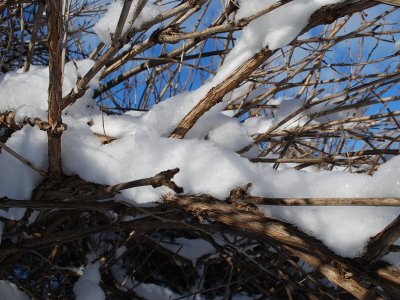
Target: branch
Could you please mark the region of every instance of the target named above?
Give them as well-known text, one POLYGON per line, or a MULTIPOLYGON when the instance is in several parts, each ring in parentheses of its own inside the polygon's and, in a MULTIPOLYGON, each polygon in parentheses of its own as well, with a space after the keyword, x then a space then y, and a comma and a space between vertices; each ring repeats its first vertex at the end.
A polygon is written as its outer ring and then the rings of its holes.
POLYGON ((119 222, 114 223, 116 224, 98 225, 92 226, 88 228, 84 228, 79 230, 66 230, 41 237, 42 238, 34 238, 15 245, 5 246, 0 246, 0 258, 7 255, 24 252, 33 249, 42 249, 50 247, 54 245, 60 244, 82 239, 97 233, 113 231, 119 231, 126 229, 133 230, 138 233, 142 233, 154 230, 167 229, 185 229, 190 226, 186 224, 178 221, 164 221, 156 220, 145 222, 147 221, 135 220, 137 221, 119 222))
POLYGON ((370 239, 365 251, 364 255, 359 259, 365 263, 374 263, 389 252, 390 247, 396 240, 400 238, 400 214, 395 220, 390 223, 387 227, 375 236, 370 239))
MULTIPOLYGON (((217 104, 222 101, 223 97, 237 87, 242 82, 248 78, 252 73, 276 52, 269 50, 267 46, 259 52, 229 75, 225 80, 210 90, 200 101, 181 121, 169 137, 174 138, 182 139, 198 120, 200 117, 217 104)), ((340 4, 323 7, 313 14, 310 18, 308 25, 303 29, 302 33, 318 25, 326 23, 330 23, 342 16, 356 12, 375 5, 377 5, 370 1, 360 1, 356 4, 340 4)))
MULTIPOLYGON (((85 181, 77 176, 73 176, 65 178, 61 182, 54 186, 51 182, 43 181, 39 187, 37 187, 32 197, 33 202, 41 201, 54 202, 57 207, 56 202, 63 202, 66 200, 74 202, 78 201, 85 202, 112 198, 120 191, 132 188, 146 186, 151 186, 155 188, 165 186, 177 193, 182 193, 183 189, 175 184, 171 179, 179 172, 179 168, 163 171, 152 177, 121 183, 111 186, 97 184, 85 181)), ((68 206, 62 206, 65 208, 68 206)))
POLYGON ((288 206, 392 206, 396 207, 400 206, 400 198, 266 198, 247 195, 242 199, 243 203, 247 203, 257 205, 265 205, 288 206))
MULTIPOLYGON (((113 41, 112 45, 105 53, 85 75, 77 82, 76 86, 72 89, 70 93, 63 98, 63 102, 62 107, 63 109, 72 104, 78 99, 83 96, 87 89, 90 82, 101 69, 105 66, 124 44, 123 43, 127 41, 131 38, 138 32, 149 28, 158 23, 171 17, 187 11, 188 10, 197 5, 203 4, 206 0, 200 0, 195 3, 191 1, 184 2, 184 3, 168 11, 163 12, 158 15, 153 19, 149 21, 144 23, 140 29, 131 28, 119 42, 113 41)), ((141 11, 140 7, 136 7, 137 11, 134 15, 139 15, 141 11)))
POLYGON ((110 193, 116 193, 126 189, 129 189, 135 187, 147 186, 151 185, 154 188, 165 186, 169 188, 177 193, 182 193, 183 189, 175 184, 171 179, 179 172, 179 168, 175 168, 161 172, 154 176, 149 178, 146 178, 128 182, 117 184, 104 189, 105 192, 110 193))
POLYGON ((375 0, 373 1, 379 2, 384 4, 393 5, 399 7, 400 7, 400 0, 375 0))
POLYGON ((195 216, 199 216, 206 217, 229 226, 233 229, 240 231, 243 235, 251 234, 263 239, 272 239, 279 243, 293 254, 313 266, 330 280, 350 293, 358 299, 380 299, 372 290, 368 288, 362 283, 364 280, 372 282, 375 280, 369 277, 364 271, 335 254, 319 241, 311 237, 300 231, 291 225, 280 221, 268 218, 259 213, 259 214, 219 201, 208 196, 188 196, 164 195, 164 202, 168 205, 179 208, 195 216))
POLYGON ((59 179, 62 177, 61 158, 61 133, 56 129, 62 127, 61 109, 62 95, 62 71, 63 69, 62 62, 63 26, 62 1, 54 0, 50 0, 46 2, 46 14, 48 25, 49 66, 49 77, 48 100, 49 104, 48 111, 48 121, 51 129, 48 133, 48 149, 49 175, 55 179, 59 179))
MULTIPOLYGON (((25 117, 22 121, 18 122, 15 121, 15 112, 13 111, 7 111, 3 113, 0 112, 0 127, 4 127, 9 128, 15 130, 19 130, 23 128, 24 126, 28 124, 32 126, 37 126, 40 130, 47 131, 51 130, 51 127, 49 123, 38 118, 25 117)), ((57 133, 61 133, 62 131, 66 130, 67 126, 66 124, 62 123, 63 124, 59 127, 55 129, 57 133)))
POLYGON ((38 2, 38 9, 37 13, 35 17, 34 24, 29 44, 24 66, 24 72, 25 72, 29 71, 34 52, 35 45, 37 32, 41 22, 45 6, 45 5, 44 1, 40 0, 38 2))
POLYGON ((0 12, 4 9, 10 6, 17 5, 25 3, 29 3, 33 1, 31 0, 2 0, 0 4, 0 12))

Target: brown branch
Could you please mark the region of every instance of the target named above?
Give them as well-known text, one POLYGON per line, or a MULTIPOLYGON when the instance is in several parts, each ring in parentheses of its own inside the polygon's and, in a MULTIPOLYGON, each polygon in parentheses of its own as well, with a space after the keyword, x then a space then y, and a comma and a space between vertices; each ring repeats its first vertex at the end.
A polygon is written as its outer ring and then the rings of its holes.
MULTIPOLYGON (((15 121, 15 112, 13 111, 7 111, 3 113, 1 111, 0 114, 0 127, 2 127, 9 128, 14 130, 18 130, 22 129, 25 125, 37 126, 40 130, 46 131, 50 131, 51 127, 48 122, 42 120, 38 118, 25 117, 22 121, 18 122, 15 121)), ((55 128, 56 132, 60 133, 65 130, 66 130, 67 126, 66 124, 62 123, 62 126, 55 128)))
POLYGON ((174 138, 183 139, 187 133, 194 125, 200 117, 218 103, 222 101, 223 97, 237 87, 242 82, 248 78, 264 61, 273 55, 274 51, 269 50, 268 48, 264 48, 244 64, 237 69, 221 83, 211 89, 207 94, 181 121, 169 137, 174 138))
POLYGON ((375 262, 388 253, 390 247, 396 240, 400 238, 400 215, 395 220, 391 222, 388 226, 375 236, 370 239, 366 248, 365 252, 360 259, 362 261, 366 263, 371 263, 375 262))
POLYGON ((172 228, 177 229, 181 228, 186 229, 190 225, 177 221, 164 221, 157 220, 153 221, 141 221, 119 222, 115 224, 98 225, 78 230, 72 230, 68 231, 66 230, 48 235, 41 238, 36 238, 28 240, 16 245, 6 246, 0 246, 0 257, 12 254, 28 251, 34 249, 42 249, 50 247, 57 244, 70 242, 72 241, 79 240, 97 233, 112 231, 120 231, 126 229, 134 230, 140 233, 149 232, 147 231, 172 228))
POLYGON ((252 21, 259 17, 264 15, 294 0, 282 0, 267 6, 267 7, 248 17, 240 19, 236 22, 230 22, 223 24, 207 28, 201 31, 197 31, 186 33, 181 33, 178 28, 171 27, 161 31, 155 32, 152 39, 158 43, 177 43, 182 40, 186 39, 207 38, 212 35, 219 33, 231 32, 243 29, 246 26, 252 21))
POLYGON ((350 293, 358 299, 381 299, 372 290, 367 288, 362 282, 365 279, 373 281, 365 272, 354 266, 346 260, 336 255, 319 241, 311 237, 300 231, 291 225, 277 220, 271 219, 259 214, 222 202, 207 196, 187 196, 165 195, 164 200, 166 204, 179 208, 193 215, 205 217, 222 223, 229 226, 233 229, 238 230, 244 234, 252 234, 262 238, 273 239, 294 254, 316 268, 330 280, 350 293))
POLYGON ((64 37, 63 30, 62 1, 54 0, 50 0, 46 2, 46 14, 48 26, 49 66, 49 77, 48 100, 49 104, 48 111, 48 121, 51 129, 48 133, 48 150, 49 174, 53 179, 57 180, 62 177, 61 158, 61 133, 57 131, 57 128, 62 127, 61 111, 62 93, 62 72, 63 68, 62 63, 63 35, 64 37))
MULTIPOLYGON (((159 56, 158 58, 154 58, 146 59, 146 64, 141 64, 126 71, 105 83, 101 85, 96 89, 94 91, 94 97, 98 96, 102 93, 114 87, 129 78, 145 70, 154 68, 171 62, 178 63, 182 63, 182 61, 190 60, 198 58, 202 58, 220 55, 225 54, 228 52, 223 50, 224 51, 216 51, 204 52, 200 54, 194 55, 186 55, 182 57, 177 55, 173 56, 169 53, 167 57, 165 56, 159 56)), ((142 51, 144 47, 148 48, 151 46, 144 42, 127 53, 125 58, 118 61, 112 65, 107 68, 101 75, 102 78, 107 75, 116 70, 120 67, 123 62, 133 55, 139 51, 142 51)), ((145 58, 129 58, 132 60, 142 60, 145 58)))
POLYGON ((289 206, 393 206, 395 207, 400 206, 400 198, 267 198, 261 197, 251 196, 245 195, 241 201, 247 203, 257 205, 266 205, 289 206))
MULTIPOLYGON (((114 40, 112 45, 105 53, 85 75, 77 82, 76 87, 72 89, 70 93, 63 98, 62 109, 66 108, 67 106, 72 104, 78 99, 83 96, 87 89, 88 85, 98 72, 105 66, 124 44, 125 41, 129 41, 129 39, 133 37, 135 33, 149 28, 158 23, 171 17, 190 10, 194 6, 203 4, 206 0, 200 0, 195 3, 191 1, 186 2, 168 11, 161 13, 151 20, 142 24, 141 28, 136 30, 137 29, 132 28, 126 32, 122 38, 118 42, 114 40)), ((137 11, 137 15, 141 12, 140 7, 136 7, 137 11)))
POLYGON ((42 19, 43 14, 45 6, 45 5, 44 1, 40 0, 38 2, 38 10, 36 15, 30 41, 29 44, 24 66, 24 72, 25 72, 29 71, 34 52, 35 45, 36 41, 36 37, 39 26, 42 19))
POLYGON ((122 183, 106 188, 104 191, 108 193, 116 193, 123 190, 132 188, 134 187, 147 186, 151 185, 154 188, 165 186, 171 189, 177 193, 182 193, 183 189, 175 184, 171 179, 179 172, 179 168, 175 168, 161 172, 154 176, 149 178, 146 178, 128 182, 122 183))
POLYGON ((66 202, 56 201, 50 202, 44 201, 18 200, 11 199, 4 197, 0 199, 0 209, 19 208, 28 208, 36 210, 41 211, 56 209, 70 210, 99 211, 103 211, 101 212, 116 210, 119 208, 119 204, 112 201, 100 202, 64 201, 66 202))
MULTIPOLYGON (((183 189, 175 184, 171 179, 179 172, 179 168, 173 169, 164 171, 152 177, 121 183, 111 186, 102 185, 89 182, 83 180, 77 176, 73 176, 65 178, 59 183, 53 185, 53 182, 43 181, 35 190, 32 196, 34 202, 40 201, 55 202, 54 206, 58 202, 64 202, 66 199, 70 203, 78 201, 85 202, 112 198, 120 191, 132 188, 146 186, 151 186, 155 188, 165 186, 178 193, 183 192, 183 189)), ((70 207, 66 203, 65 208, 70 207)), ((74 207, 71 203, 71 209, 74 207)))
MULTIPOLYGON (((242 82, 248 78, 259 66, 272 56, 276 52, 270 50, 266 47, 256 54, 241 66, 234 71, 222 82, 210 90, 200 101, 180 122, 169 137, 174 138, 182 139, 198 120, 200 117, 217 104, 222 101, 223 97, 237 87, 242 82)), ((327 6, 320 9, 311 16, 308 25, 301 31, 304 32, 318 25, 332 22, 342 16, 359 11, 374 5, 374 4, 369 1, 365 1, 366 3, 346 5, 340 3, 336 5, 327 6)))
POLYGON ((0 4, 0 12, 4 9, 10 6, 17 5, 25 3, 29 3, 33 1, 31 0, 2 0, 0 4))
POLYGON ((392 5, 400 7, 400 0, 375 0, 373 1, 379 2, 385 4, 392 5))

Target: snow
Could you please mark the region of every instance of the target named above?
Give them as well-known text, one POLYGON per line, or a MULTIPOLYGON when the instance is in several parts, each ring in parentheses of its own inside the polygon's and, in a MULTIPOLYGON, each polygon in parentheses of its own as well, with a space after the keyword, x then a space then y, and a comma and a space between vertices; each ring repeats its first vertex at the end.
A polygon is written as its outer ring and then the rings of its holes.
POLYGON ((258 117, 251 117, 247 119, 246 119, 244 123, 244 125, 246 129, 250 135, 259 134, 261 134, 265 132, 273 125, 272 120, 266 118, 258 117))
POLYGON ((145 299, 174 299, 181 298, 181 295, 178 294, 165 287, 150 283, 140 283, 134 290, 137 295, 144 298, 145 299))
MULTIPOLYGON (((224 64, 215 77, 225 77, 245 61, 252 57, 256 53, 266 46, 271 50, 278 49, 288 44, 301 33, 302 29, 306 26, 310 16, 322 6, 341 2, 344 0, 299 0, 292 1, 252 21, 242 30, 241 35, 232 51, 228 54, 224 64)), ((250 16, 278 2, 274 0, 241 0, 239 3, 239 9, 237 13, 237 20, 250 16)))
MULTIPOLYGON (((2 171, 0 174, 0 197, 8 197, 12 199, 29 199, 34 188, 36 188, 42 179, 40 175, 9 154, 7 151, 2 150, 0 156, 0 163, 2 171)), ((22 156, 33 163, 36 167, 44 169, 47 167, 47 155, 46 148, 47 142, 41 131, 35 127, 26 126, 21 130, 14 133, 7 143, 8 146, 22 156)), ((0 216, 15 220, 19 220, 25 214, 25 209, 21 208, 11 208, 7 211, 0 211, 0 216)))
POLYGON ((231 120, 230 122, 227 122, 222 125, 211 130, 208 135, 210 141, 223 147, 234 151, 239 150, 247 145, 253 141, 249 136, 245 128, 235 121, 231 120))
POLYGON ((13 283, 9 282, 6 280, 0 280, 0 291, 1 299, 4 300, 29 300, 30 298, 13 283))
POLYGON ((99 283, 101 279, 101 276, 99 272, 100 263, 96 263, 94 264, 88 265, 82 275, 79 279, 75 284, 73 290, 75 294, 77 300, 103 300, 106 298, 103 290, 99 287, 99 283))
POLYGON ((20 120, 29 115, 34 115, 42 119, 47 117, 46 111, 47 107, 48 69, 49 68, 38 67, 32 66, 29 73, 25 73, 21 70, 14 72, 8 72, 0 83, 1 97, 2 101, 0 101, 0 111, 14 110, 16 113, 16 117, 17 121, 20 120), (29 102, 25 100, 29 98, 29 102))
MULTIPOLYGON (((99 37, 102 42, 107 45, 111 45, 111 41, 112 35, 115 31, 118 23, 123 6, 124 0, 117 0, 110 4, 107 11, 97 23, 94 27, 94 31, 99 37)), ((164 6, 156 5, 151 2, 153 1, 148 1, 144 7, 140 14, 132 26, 132 21, 133 15, 136 10, 138 0, 132 2, 132 4, 125 24, 123 30, 123 34, 130 28, 138 29, 145 23, 151 21, 164 11, 164 6)))
MULTIPOLYGON (((381 167, 372 178, 366 175, 341 172, 321 172, 311 173, 293 170, 277 171, 264 164, 254 164, 232 151, 240 146, 233 137, 247 133, 234 120, 222 114, 214 129, 210 130, 208 140, 202 139, 203 135, 183 140, 173 140, 163 136, 163 130, 153 124, 146 114, 139 116, 127 114, 121 117, 103 115, 98 111, 92 129, 79 117, 67 116, 62 120, 68 124, 68 130, 63 134, 62 158, 64 172, 69 175, 77 174, 86 180, 104 184, 112 184, 152 176, 161 171, 177 167, 181 170, 175 177, 176 183, 184 188, 186 193, 207 193, 221 199, 225 198, 231 189, 244 185, 249 182, 253 183, 251 194, 269 197, 397 197, 400 193, 400 157, 394 158, 381 167), (106 133, 119 138, 113 142, 104 146, 94 135, 92 131, 103 134, 102 119, 106 133), (227 140, 222 139, 225 133, 227 140)), ((382 229, 400 213, 399 208, 351 207, 321 207, 317 208, 297 207, 268 207, 264 208, 266 214, 289 222, 319 238, 334 250, 342 255, 353 256, 361 252, 368 238, 382 229)), ((38 175, 2 151, 0 160, 7 171, 0 182, 2 196, 23 199, 29 198, 31 192, 40 179, 38 175), (21 180, 25 183, 21 189, 21 180)), ((41 169, 46 169, 46 134, 34 128, 28 126, 12 135, 7 144, 41 169)), ((128 201, 143 203, 158 201, 163 193, 171 192, 166 188, 143 187, 124 191, 122 195, 128 201)), ((159 116, 165 120, 168 113, 174 113, 166 109, 159 116)))
MULTIPOLYGON (((11 110, 15 111, 17 123, 25 117, 36 117, 46 121, 47 117, 47 102, 48 80, 49 73, 47 67, 32 66, 29 72, 24 73, 22 69, 6 73, 3 79, 0 83, 1 98, 0 105, 0 111, 3 112, 11 110)), ((95 63, 91 60, 87 59, 75 62, 71 61, 66 64, 63 81, 63 97, 75 86, 78 76, 83 76, 95 63)), ((88 111, 85 106, 93 106, 97 103, 91 98, 92 91, 88 91, 78 103, 72 107, 65 110, 66 114, 76 114, 83 117, 88 111)), ((92 86, 95 87, 95 80, 92 86)))
MULTIPOLYGON (((272 49, 283 46, 292 40, 306 23, 310 15, 321 6, 340 1, 297 0, 250 23, 244 30, 236 45, 215 77, 195 91, 178 95, 153 107, 147 114, 126 113, 121 116, 109 116, 101 113, 90 96, 93 90, 89 89, 84 97, 66 109, 62 120, 69 126, 62 136, 62 166, 66 175, 76 174, 88 181, 109 185, 151 176, 167 169, 179 167, 180 171, 173 180, 187 192, 195 194, 206 193, 223 200, 232 189, 252 182, 251 194, 268 197, 397 197, 400 193, 400 157, 389 160, 373 177, 343 172, 307 172, 292 170, 275 171, 269 165, 255 164, 234 152, 250 142, 252 134, 262 133, 301 105, 302 99, 283 100, 273 119, 250 118, 243 124, 222 113, 226 103, 218 104, 202 117, 183 140, 168 139, 168 135, 185 115, 206 95, 209 90, 227 77, 236 68, 267 44, 272 49), (103 145, 93 133, 109 135, 117 139, 109 144, 103 145), (93 126, 86 125, 89 120, 93 121, 93 126)), ((361 253, 369 237, 380 231, 400 213, 400 208, 366 207, 263 207, 265 214, 289 222, 320 239, 340 255, 353 256, 361 253)), ((28 116, 46 119, 48 76, 47 68, 33 67, 29 73, 8 72, 0 83, 0 111, 15 110, 18 119, 28 116)), ((0 154, 0 164, 5 171, 0 172, 0 195, 18 199, 29 199, 33 190, 41 180, 40 176, 3 151, 0 154)), ((47 169, 46 132, 27 126, 10 137, 6 144, 41 169, 47 169)), ((162 194, 171 191, 166 188, 141 187, 124 191, 121 196, 128 202, 141 204, 159 201, 162 194)), ((98 285, 100 278, 97 265, 89 266, 73 290, 79 296, 92 289, 100 298, 105 296, 98 285)), ((64 83, 64 92, 71 91, 79 74, 83 74, 94 64, 89 59, 75 63, 68 63, 65 68, 64 83)), ((121 7, 121 0, 112 4, 108 13, 100 20, 97 31, 102 38, 112 32, 118 19, 117 6, 121 7)), ((241 7, 237 14, 242 17, 249 15, 259 6, 266 7, 273 1, 240 1, 241 7)), ((1 212, 2 217, 19 220, 24 213, 24 209, 12 209, 8 212, 1 212)), ((291 126, 301 125, 308 121, 309 110, 293 121, 291 126)), ((149 14, 145 13, 141 22, 153 17, 154 10, 151 5, 149 14)))

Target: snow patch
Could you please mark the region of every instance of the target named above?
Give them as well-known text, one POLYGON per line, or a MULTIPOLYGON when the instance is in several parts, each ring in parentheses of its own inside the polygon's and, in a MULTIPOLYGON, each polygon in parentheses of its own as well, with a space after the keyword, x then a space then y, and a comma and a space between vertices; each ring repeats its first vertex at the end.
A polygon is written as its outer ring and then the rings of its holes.
POLYGON ((88 265, 82 275, 79 279, 75 284, 73 290, 75 294, 77 300, 103 300, 106 298, 104 293, 102 289, 100 288, 99 283, 101 279, 99 268, 100 267, 99 263, 88 265))
POLYGON ((6 280, 0 280, 0 291, 1 299, 4 300, 29 300, 30 298, 13 283, 10 282, 6 280))

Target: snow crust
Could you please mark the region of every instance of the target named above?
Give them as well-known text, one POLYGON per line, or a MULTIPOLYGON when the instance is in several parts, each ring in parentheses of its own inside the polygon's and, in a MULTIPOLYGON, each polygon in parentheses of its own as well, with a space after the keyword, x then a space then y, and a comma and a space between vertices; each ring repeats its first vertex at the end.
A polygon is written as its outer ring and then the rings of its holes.
MULTIPOLYGON (((265 45, 271 48, 283 46, 296 36, 307 21, 309 16, 322 5, 330 4, 340 1, 297 0, 289 3, 283 8, 251 22, 244 30, 236 45, 215 77, 195 91, 178 95, 153 107, 147 114, 126 113, 121 116, 102 115, 91 96, 92 90, 88 91, 82 99, 66 109, 62 120, 69 126, 62 136, 62 162, 65 175, 76 174, 88 181, 110 185, 151 176, 163 170, 179 167, 180 171, 173 180, 188 193, 208 193, 222 200, 228 196, 231 189, 253 183, 251 194, 268 197, 397 197, 400 193, 400 157, 390 159, 373 177, 343 172, 308 172, 292 170, 276 171, 264 164, 255 164, 234 152, 250 142, 252 134, 263 132, 300 105, 301 100, 285 100, 275 119, 249 119, 243 124, 222 113, 225 103, 217 105, 201 118, 183 140, 174 140, 167 137, 180 121, 207 93, 214 86, 226 78, 234 70, 265 45), (118 139, 104 146, 93 133, 112 136, 118 139), (93 126, 86 125, 89 120, 93 121, 93 126), (285 20, 285 27, 280 21, 285 20)), ((372 207, 263 207, 265 214, 291 223, 321 240, 339 254, 346 256, 354 256, 362 252, 368 238, 381 230, 400 213, 400 208, 372 207)), ((46 119, 48 75, 48 68, 36 67, 27 73, 9 71, 0 83, 0 111, 15 110, 19 119, 28 116, 46 119)), ((33 189, 41 181, 41 177, 2 151, 0 155, 0 164, 5 171, 0 173, 0 195, 18 199, 29 199, 33 189)), ((46 147, 47 135, 36 128, 26 126, 7 141, 7 145, 41 169, 47 169, 46 147)), ((166 188, 143 187, 124 191, 122 197, 124 201, 141 204, 159 201, 163 193, 171 192, 166 188)), ((79 74, 84 74, 94 63, 89 60, 66 64, 64 79, 65 94, 72 88, 79 74)), ((101 290, 98 286, 98 267, 93 266, 87 270, 89 279, 80 278, 76 286, 76 291, 81 291, 81 286, 92 286, 101 296, 101 290)), ((252 15, 254 9, 269 5, 274 1, 240 1, 239 17, 252 15)), ((8 212, 1 212, 1 216, 18 220, 24 213, 24 209, 15 209, 8 212)), ((118 21, 118 17, 108 16, 104 17, 118 21)), ((119 0, 110 7, 122 4, 119 0)))
POLYGON ((75 284, 73 290, 75 294, 77 300, 103 300, 106 298, 104 293, 102 289, 100 288, 99 284, 101 277, 99 270, 99 266, 100 267, 99 263, 97 263, 88 265, 82 275, 79 279, 75 284))

